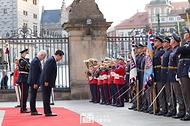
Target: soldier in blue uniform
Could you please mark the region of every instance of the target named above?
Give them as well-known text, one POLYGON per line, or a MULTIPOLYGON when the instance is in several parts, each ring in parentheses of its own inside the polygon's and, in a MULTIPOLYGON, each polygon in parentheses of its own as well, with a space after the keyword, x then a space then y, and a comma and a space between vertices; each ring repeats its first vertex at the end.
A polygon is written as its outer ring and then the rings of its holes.
POLYGON ((136 64, 138 71, 137 71, 138 85, 136 86, 139 86, 139 96, 137 97, 139 100, 139 111, 142 107, 142 91, 143 85, 142 74, 144 70, 142 68, 141 64, 143 59, 145 55, 143 49, 144 46, 143 45, 139 43, 138 47, 139 51, 139 55, 138 59, 136 63, 137 65, 136 64))
MULTIPOLYGON (((160 91, 164 85, 162 82, 161 77, 162 79, 161 74, 161 58, 164 53, 164 50, 162 45, 163 41, 163 39, 157 36, 156 36, 154 44, 154 46, 156 49, 154 53, 153 59, 154 73, 154 81, 156 84, 156 89, 157 93, 160 92, 160 91)), ((159 115, 163 113, 165 114, 166 112, 166 106, 162 104, 165 103, 164 92, 164 90, 163 90, 158 97, 157 104, 157 114, 159 115)))
MULTIPOLYGON (((142 71, 141 72, 141 76, 142 88, 145 88, 147 87, 144 87, 144 81, 143 83, 144 79, 144 73, 145 65, 146 55, 145 54, 147 50, 147 44, 146 42, 143 48, 143 55, 144 53, 143 58, 141 62, 141 67, 142 71)), ((150 92, 146 91, 145 91, 143 96, 142 94, 142 109, 141 107, 140 111, 146 112, 146 111, 148 108, 148 100, 150 97, 149 96, 150 92)), ((143 89, 145 90, 147 89, 143 89)))
POLYGON ((17 82, 18 85, 19 83, 21 90, 21 104, 20 113, 28 113, 31 112, 26 109, 26 104, 28 96, 29 83, 28 85, 27 82, 29 70, 29 59, 27 59, 25 58, 27 53, 28 53, 28 49, 23 49, 25 50, 20 51, 21 55, 21 58, 19 60, 19 64, 18 66, 19 70, 19 74, 17 82))
MULTIPOLYGON (((124 91, 129 90, 129 88, 128 90, 129 86, 130 72, 130 59, 128 59, 126 64, 126 68, 125 79, 125 84, 124 91)), ((127 91, 124 95, 125 102, 129 102, 129 91, 127 91)))
POLYGON ((173 107, 172 114, 175 114, 176 112, 176 104, 175 97, 179 105, 178 109, 178 113, 175 115, 171 117, 176 118, 180 118, 184 117, 185 113, 185 107, 183 98, 182 93, 179 82, 177 81, 176 80, 177 69, 180 69, 176 66, 178 66, 179 58, 178 59, 178 54, 175 52, 177 51, 179 47, 180 39, 176 34, 173 34, 172 37, 170 44, 171 45, 173 50, 169 57, 168 70, 168 77, 169 81, 172 86, 175 96, 173 99, 173 105, 172 105, 173 107))
POLYGON ((163 113, 161 111, 157 114, 161 115, 164 115, 165 113, 165 116, 172 116, 172 108, 171 104, 172 106, 171 95, 171 89, 170 84, 168 80, 168 68, 169 56, 172 51, 172 49, 170 45, 170 39, 169 37, 165 37, 164 41, 163 42, 163 46, 165 50, 165 52, 162 57, 161 59, 162 59, 161 75, 162 76, 161 80, 163 84, 165 87, 165 102, 163 104, 168 110, 163 113), (166 113, 167 111, 167 115, 166 113))
POLYGON ((185 102, 183 103, 185 103, 186 111, 186 115, 182 118, 181 119, 181 120, 186 121, 186 120, 190 120, 190 79, 188 75, 189 70, 190 66, 190 33, 189 28, 186 27, 185 29, 184 38, 186 40, 186 44, 185 45, 178 48, 176 52, 178 54, 180 54, 180 58, 178 66, 178 77, 180 78, 181 84, 181 88, 183 97, 185 102))
MULTIPOLYGON (((134 97, 133 96, 137 95, 136 94, 136 90, 135 86, 136 88, 135 84, 131 84, 131 90, 132 94, 131 92, 132 96, 132 101, 130 102, 132 102, 132 106, 127 109, 131 110, 136 109, 137 105, 136 103, 136 99, 133 99, 134 97)), ((140 54, 139 50, 138 45, 135 45, 135 49, 136 61, 136 65, 138 61, 139 60, 140 54)))

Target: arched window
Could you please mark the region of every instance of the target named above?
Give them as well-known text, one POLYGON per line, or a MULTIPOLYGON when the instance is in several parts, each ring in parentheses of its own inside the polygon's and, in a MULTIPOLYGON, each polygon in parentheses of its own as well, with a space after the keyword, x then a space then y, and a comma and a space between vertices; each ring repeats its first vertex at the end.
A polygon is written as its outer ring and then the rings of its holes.
POLYGON ((155 14, 161 13, 160 12, 160 8, 155 8, 155 14))

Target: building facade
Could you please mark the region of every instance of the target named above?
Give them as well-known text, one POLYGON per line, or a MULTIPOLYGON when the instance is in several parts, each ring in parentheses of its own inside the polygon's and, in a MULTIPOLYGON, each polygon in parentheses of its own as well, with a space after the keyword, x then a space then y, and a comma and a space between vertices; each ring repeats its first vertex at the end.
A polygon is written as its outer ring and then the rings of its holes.
MULTIPOLYGON (((181 18, 179 14, 184 13, 186 12, 184 11, 188 8, 189 4, 187 1, 183 2, 172 2, 168 0, 151 0, 150 3, 145 5, 145 12, 138 12, 128 19, 126 19, 122 22, 114 27, 115 32, 116 36, 131 36, 131 32, 134 27, 135 29, 135 35, 138 36, 145 36, 147 33, 151 23, 153 30, 153 34, 166 35, 171 35, 171 33, 176 32, 176 26, 177 22, 181 23, 185 21, 182 19, 181 18)), ((112 32, 113 34, 113 31, 107 31, 109 36, 109 32, 112 32)))
POLYGON ((69 13, 66 7, 66 5, 65 0, 63 0, 62 4, 61 9, 51 10, 45 10, 43 6, 42 9, 42 11, 40 25, 40 35, 44 37, 62 37, 67 36, 67 32, 61 27, 63 23, 68 21, 68 13, 69 13))
POLYGON ((39 0, 1 0, 0 3, 0 9, 1 7, 0 14, 0 35, 2 37, 6 37, 7 33, 9 33, 15 31, 19 28, 21 28, 24 26, 26 26, 32 30, 35 35, 39 34, 40 29, 39 14, 39 0))

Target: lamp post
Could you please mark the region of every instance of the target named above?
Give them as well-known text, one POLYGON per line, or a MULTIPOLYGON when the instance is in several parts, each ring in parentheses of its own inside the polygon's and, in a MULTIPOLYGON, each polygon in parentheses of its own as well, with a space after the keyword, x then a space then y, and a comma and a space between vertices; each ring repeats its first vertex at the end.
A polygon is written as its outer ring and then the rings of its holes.
POLYGON ((92 24, 92 20, 91 19, 87 19, 86 22, 86 23, 88 27, 86 35, 91 35, 90 26, 92 24))

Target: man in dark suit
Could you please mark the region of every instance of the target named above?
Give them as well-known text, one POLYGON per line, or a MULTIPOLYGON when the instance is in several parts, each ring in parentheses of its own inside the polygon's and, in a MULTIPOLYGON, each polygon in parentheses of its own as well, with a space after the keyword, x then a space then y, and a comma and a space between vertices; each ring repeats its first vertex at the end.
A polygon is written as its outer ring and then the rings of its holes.
POLYGON ((21 89, 21 104, 20 113, 28 113, 31 112, 26 109, 26 104, 28 96, 28 92, 29 86, 27 83, 28 76, 30 64, 29 61, 30 60, 25 58, 28 53, 28 49, 23 49, 25 50, 20 51, 21 55, 21 59, 20 57, 18 66, 19 70, 19 75, 17 80, 17 84, 19 84, 21 89))
POLYGON ((41 61, 45 59, 43 58, 45 58, 47 54, 46 51, 42 50, 38 53, 37 57, 35 57, 32 61, 30 65, 30 69, 28 79, 28 81, 27 81, 31 88, 30 89, 30 105, 31 115, 43 115, 37 111, 36 108, 36 101, 37 91, 40 85, 40 81, 39 80, 42 69, 41 65, 41 61))
POLYGON ((45 116, 57 116, 57 114, 53 114, 50 107, 50 96, 52 87, 55 87, 55 82, 57 74, 57 67, 56 62, 57 62, 62 59, 62 58, 64 54, 65 53, 61 50, 57 50, 54 55, 47 59, 44 65, 41 75, 40 79, 42 90, 43 104, 44 108, 44 112, 45 116))
POLYGON ((3 71, 3 78, 1 80, 1 89, 7 89, 8 76, 6 75, 6 71, 3 71))

